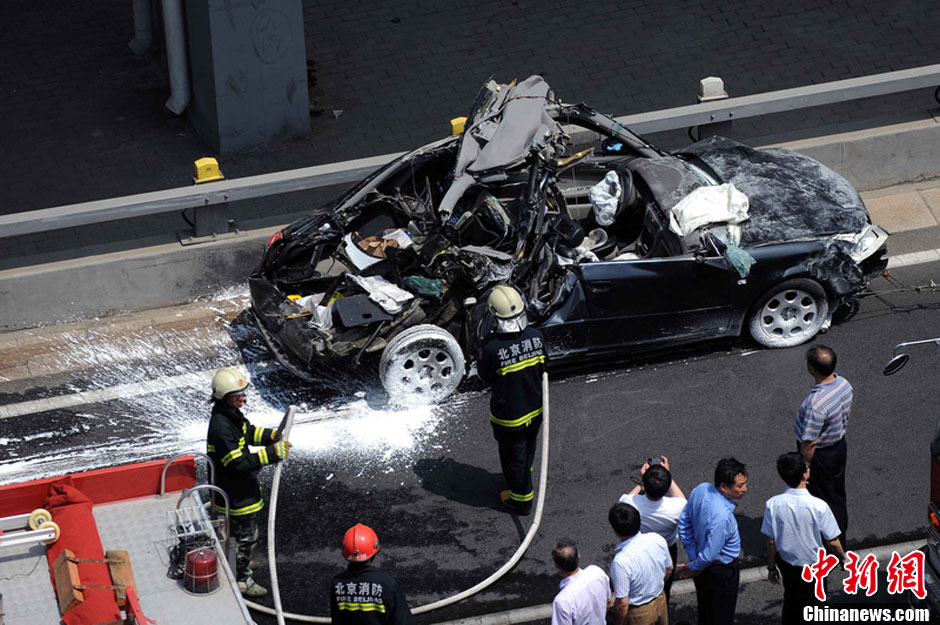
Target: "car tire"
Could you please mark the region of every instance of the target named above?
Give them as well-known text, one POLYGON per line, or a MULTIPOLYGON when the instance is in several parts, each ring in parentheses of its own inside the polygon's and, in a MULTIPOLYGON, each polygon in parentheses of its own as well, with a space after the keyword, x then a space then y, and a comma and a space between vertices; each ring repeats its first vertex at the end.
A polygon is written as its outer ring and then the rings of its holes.
POLYGON ((423 324, 408 328, 392 338, 382 353, 379 365, 380 380, 390 398, 396 401, 416 401, 420 403, 438 402, 452 394, 463 379, 465 368, 465 357, 456 339, 447 331, 431 324, 423 324))
POLYGON ((824 289, 818 282, 808 279, 792 279, 781 283, 767 291, 752 307, 749 320, 750 335, 760 344, 772 348, 792 347, 807 342, 817 335, 827 318, 829 310, 828 298, 824 289))

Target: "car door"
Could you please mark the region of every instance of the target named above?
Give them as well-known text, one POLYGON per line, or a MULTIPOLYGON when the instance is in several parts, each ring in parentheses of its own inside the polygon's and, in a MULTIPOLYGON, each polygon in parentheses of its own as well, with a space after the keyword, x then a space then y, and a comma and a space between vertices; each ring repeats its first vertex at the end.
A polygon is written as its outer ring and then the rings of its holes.
POLYGON ((653 347, 675 342, 684 342, 722 335, 727 332, 732 313, 732 292, 739 276, 721 256, 695 258, 691 253, 682 256, 581 264, 580 268, 589 316, 589 338, 592 350, 606 351, 634 346, 653 347))

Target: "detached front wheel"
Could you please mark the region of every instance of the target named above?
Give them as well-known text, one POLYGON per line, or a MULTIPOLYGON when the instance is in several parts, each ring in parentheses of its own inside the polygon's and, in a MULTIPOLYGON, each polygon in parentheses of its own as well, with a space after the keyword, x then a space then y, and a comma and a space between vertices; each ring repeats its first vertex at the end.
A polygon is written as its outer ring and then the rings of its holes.
POLYGON ((771 289, 758 300, 753 307, 749 321, 750 334, 759 343, 767 347, 776 348, 796 346, 808 341, 817 335, 827 318, 829 309, 828 298, 822 286, 813 280, 807 279, 794 279, 783 282, 771 289))
POLYGON ((409 328, 392 338, 383 351, 379 366, 380 380, 389 396, 396 401, 408 399, 424 402, 438 402, 452 394, 461 382, 465 368, 465 358, 457 341, 450 333, 435 325, 423 324, 409 328))

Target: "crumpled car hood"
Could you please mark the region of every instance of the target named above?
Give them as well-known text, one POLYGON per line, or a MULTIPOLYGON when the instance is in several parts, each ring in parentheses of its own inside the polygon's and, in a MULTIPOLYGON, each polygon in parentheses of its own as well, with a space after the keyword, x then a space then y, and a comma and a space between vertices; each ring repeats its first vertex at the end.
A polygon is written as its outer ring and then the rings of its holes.
POLYGON ((860 196, 843 177, 813 159, 793 151, 781 148, 755 149, 727 138, 715 136, 695 143, 683 149, 681 153, 695 155, 708 165, 724 182, 730 182, 749 197, 749 219, 742 224, 742 246, 859 231, 867 225, 867 210, 860 196))

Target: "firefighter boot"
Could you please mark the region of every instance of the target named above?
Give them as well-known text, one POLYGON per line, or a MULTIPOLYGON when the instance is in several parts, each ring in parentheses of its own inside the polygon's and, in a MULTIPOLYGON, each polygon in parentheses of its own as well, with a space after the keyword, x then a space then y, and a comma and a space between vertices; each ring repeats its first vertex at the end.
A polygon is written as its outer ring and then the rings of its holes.
POLYGON ((266 588, 256 583, 253 579, 249 578, 248 580, 238 582, 238 587, 243 597, 254 598, 265 596, 268 592, 266 588))
POLYGON ((531 504, 527 505, 518 503, 512 500, 510 490, 504 490, 499 493, 499 498, 502 504, 508 509, 518 515, 522 516, 526 516, 530 514, 531 504))

